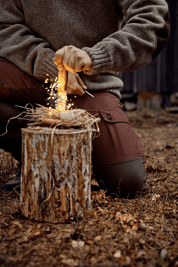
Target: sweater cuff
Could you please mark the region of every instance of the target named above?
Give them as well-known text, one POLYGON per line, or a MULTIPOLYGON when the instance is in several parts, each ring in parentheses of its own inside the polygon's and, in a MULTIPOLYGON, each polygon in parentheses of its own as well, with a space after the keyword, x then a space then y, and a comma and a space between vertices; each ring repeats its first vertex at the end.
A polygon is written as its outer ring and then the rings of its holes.
POLYGON ((43 68, 44 73, 46 76, 46 74, 50 75, 48 77, 53 80, 55 80, 55 79, 58 75, 58 70, 57 65, 55 65, 53 61, 53 57, 50 56, 50 57, 44 59, 42 68, 43 68))
POLYGON ((38 56, 36 64, 35 63, 34 74, 35 78, 36 78, 44 82, 47 77, 52 80, 54 80, 58 75, 58 69, 56 65, 54 64, 53 59, 55 55, 56 54, 52 51, 47 50, 43 51, 38 55, 38 56), (48 77, 47 75, 48 73, 48 77))
POLYGON ((88 53, 92 60, 92 70, 90 71, 84 71, 85 74, 91 75, 102 72, 109 71, 112 69, 112 64, 111 57, 109 53, 106 49, 104 45, 101 43, 97 43, 96 45, 91 48, 87 47, 83 47, 82 50, 84 50, 88 53))

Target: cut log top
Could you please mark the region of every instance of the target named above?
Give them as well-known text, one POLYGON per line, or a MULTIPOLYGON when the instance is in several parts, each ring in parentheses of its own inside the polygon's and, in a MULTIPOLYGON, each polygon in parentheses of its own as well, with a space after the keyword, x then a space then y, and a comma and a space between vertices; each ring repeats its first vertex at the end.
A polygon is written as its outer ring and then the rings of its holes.
POLYGON ((82 128, 68 128, 64 129, 45 127, 38 126, 32 127, 34 126, 30 127, 32 126, 25 128, 21 129, 23 130, 23 132, 35 134, 46 134, 48 135, 52 133, 54 134, 61 135, 68 134, 66 135, 70 134, 83 133, 88 132, 88 129, 82 128))

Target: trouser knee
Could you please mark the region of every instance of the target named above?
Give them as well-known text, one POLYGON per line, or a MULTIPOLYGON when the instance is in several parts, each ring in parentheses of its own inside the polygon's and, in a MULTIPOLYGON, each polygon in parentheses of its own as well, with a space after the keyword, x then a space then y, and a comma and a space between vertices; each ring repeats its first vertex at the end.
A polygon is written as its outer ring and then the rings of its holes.
POLYGON ((19 112, 15 107, 4 102, 0 102, 0 149, 2 149, 6 151, 6 152, 10 152, 14 158, 20 162, 21 158, 21 128, 26 127, 26 122, 22 121, 24 120, 20 120, 16 117, 19 115, 19 112))
POLYGON ((102 165, 98 165, 93 168, 96 178, 103 189, 107 190, 107 194, 116 195, 116 194, 122 197, 134 198, 138 192, 142 191, 144 189, 145 185, 146 177, 145 172, 144 161, 142 157, 138 157, 133 159, 121 161, 119 162, 102 165))

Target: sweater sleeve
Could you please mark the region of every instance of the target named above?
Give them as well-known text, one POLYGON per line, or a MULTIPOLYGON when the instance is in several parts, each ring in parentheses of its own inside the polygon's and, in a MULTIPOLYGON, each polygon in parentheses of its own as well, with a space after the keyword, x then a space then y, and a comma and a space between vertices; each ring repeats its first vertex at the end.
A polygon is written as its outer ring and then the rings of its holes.
POLYGON ((125 25, 123 28, 104 39, 92 47, 87 47, 81 48, 84 50, 91 56, 93 64, 92 71, 84 73, 91 75, 97 73, 111 71, 118 71, 122 72, 135 70, 151 62, 159 53, 165 45, 169 37, 170 32, 169 13, 168 6, 165 0, 124 0, 115 0, 117 4, 118 10, 122 10, 122 15, 125 21, 125 25))
POLYGON ((42 81, 44 81, 48 73, 50 78, 55 78, 58 72, 56 67, 53 62, 53 60, 55 53, 51 48, 49 44, 44 39, 40 38, 33 33, 25 24, 25 20, 22 9, 20 0, 7 0, 9 1, 0 0, 0 58, 6 59, 14 64, 24 71, 42 81))

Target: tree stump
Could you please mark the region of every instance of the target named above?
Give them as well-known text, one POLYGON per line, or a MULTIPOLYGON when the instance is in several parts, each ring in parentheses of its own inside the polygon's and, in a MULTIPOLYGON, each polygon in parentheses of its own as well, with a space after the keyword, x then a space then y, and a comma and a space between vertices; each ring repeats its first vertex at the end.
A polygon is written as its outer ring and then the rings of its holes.
POLYGON ((86 212, 90 210, 91 206, 91 163, 92 131, 85 129, 56 129, 37 126, 39 127, 29 127, 22 130, 22 158, 21 181, 21 198, 20 196, 21 214, 30 219, 55 223, 68 221, 73 218, 82 218, 86 212))

